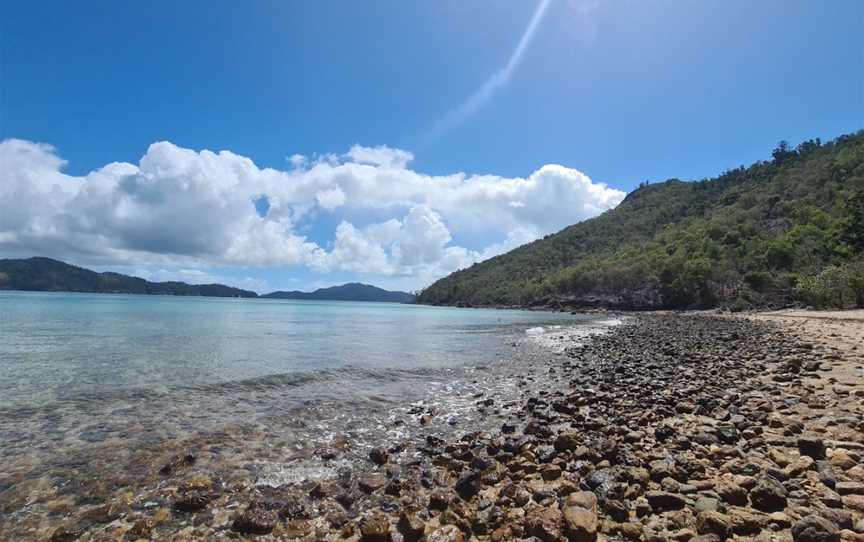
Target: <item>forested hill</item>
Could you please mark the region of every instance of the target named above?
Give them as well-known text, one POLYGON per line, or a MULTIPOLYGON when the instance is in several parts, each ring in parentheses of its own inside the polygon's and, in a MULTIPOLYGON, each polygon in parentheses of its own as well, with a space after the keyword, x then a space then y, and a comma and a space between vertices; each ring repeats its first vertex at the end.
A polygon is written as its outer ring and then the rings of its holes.
POLYGON ((808 141, 793 149, 783 142, 772 152, 772 159, 729 171, 718 177, 697 182, 668 181, 644 185, 630 193, 617 208, 499 256, 447 276, 425 289, 418 298, 419 303, 473 306, 541 306, 578 309, 592 307, 635 309, 775 306, 793 303, 852 306, 864 301, 864 130, 826 143, 808 141))
POLYGON ((58 291, 100 293, 118 293, 193 296, 222 297, 257 297, 256 293, 219 284, 193 285, 182 282, 150 282, 144 279, 111 272, 100 273, 48 258, 36 257, 25 259, 0 259, 0 290, 58 291))
POLYGON ((345 301, 361 301, 382 302, 413 303, 415 296, 409 293, 397 291, 389 291, 370 285, 359 283, 348 283, 343 285, 317 289, 313 292, 291 291, 278 291, 261 296, 262 298, 283 299, 316 300, 345 301))

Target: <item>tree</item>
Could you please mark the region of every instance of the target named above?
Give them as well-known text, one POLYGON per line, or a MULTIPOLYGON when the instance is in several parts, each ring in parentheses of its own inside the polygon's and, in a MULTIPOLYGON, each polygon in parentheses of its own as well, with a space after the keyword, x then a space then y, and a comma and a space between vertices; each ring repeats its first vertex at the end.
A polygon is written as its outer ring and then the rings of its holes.
POLYGON ((845 221, 843 236, 844 241, 857 253, 864 252, 864 189, 860 189, 851 197, 847 203, 848 216, 845 221))
POLYGON ((793 157, 797 154, 796 151, 792 150, 788 142, 784 140, 781 140, 776 148, 771 152, 775 162, 781 163, 793 157))

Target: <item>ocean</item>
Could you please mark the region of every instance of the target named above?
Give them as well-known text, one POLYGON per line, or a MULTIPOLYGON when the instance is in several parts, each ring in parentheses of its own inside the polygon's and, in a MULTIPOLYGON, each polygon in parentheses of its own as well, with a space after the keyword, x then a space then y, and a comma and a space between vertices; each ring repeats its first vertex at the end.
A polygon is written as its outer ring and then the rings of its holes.
MULTIPOLYGON (((559 354, 545 342, 566 330, 588 335, 616 322, 607 318, 562 313, 436 307, 382 303, 334 302, 60 293, 0 292, 0 501, 38 503, 12 508, 16 514, 45 514, 53 497, 95 491, 81 480, 97 479, 107 493, 148 484, 166 456, 194 448, 199 458, 197 467, 223 478, 244 477, 259 485, 277 485, 332 472, 313 460, 324 447, 343 446, 345 462, 361 456, 378 441, 406 438, 421 426, 414 421, 426 415, 422 430, 443 433, 477 428, 477 397, 496 397, 503 402, 519 395, 521 363, 559 354)), ((489 427, 496 423, 494 410, 481 417, 489 427)))

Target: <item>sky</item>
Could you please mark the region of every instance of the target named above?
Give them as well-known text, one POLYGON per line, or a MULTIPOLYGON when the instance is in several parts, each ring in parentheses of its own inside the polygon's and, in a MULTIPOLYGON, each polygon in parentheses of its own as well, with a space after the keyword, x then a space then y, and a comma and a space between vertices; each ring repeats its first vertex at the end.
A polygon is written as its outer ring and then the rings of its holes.
POLYGON ((520 0, 508 3, 482 0, 315 2, 154 1, 137 3, 106 1, 6 2, 0 10, 0 257, 49 256, 99 270, 114 270, 156 280, 216 281, 257 290, 310 289, 356 280, 390 288, 417 290, 446 274, 610 209, 642 181, 697 180, 766 158, 779 140, 829 139, 864 128, 864 3, 857 0, 803 1, 520 0))

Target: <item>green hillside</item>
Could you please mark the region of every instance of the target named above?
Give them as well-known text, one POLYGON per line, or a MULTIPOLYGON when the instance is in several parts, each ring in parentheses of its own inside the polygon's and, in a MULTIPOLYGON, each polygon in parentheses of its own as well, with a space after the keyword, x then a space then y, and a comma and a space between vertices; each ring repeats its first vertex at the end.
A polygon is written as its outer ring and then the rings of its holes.
POLYGON ((418 303, 472 306, 533 305, 566 308, 606 307, 635 309, 768 306, 794 303, 847 306, 864 303, 864 265, 861 254, 864 247, 864 131, 823 144, 817 140, 804 142, 794 149, 782 142, 772 153, 773 159, 729 171, 715 178, 691 183, 673 179, 660 183, 643 185, 629 194, 617 208, 504 254, 449 275, 423 290, 418 303))
POLYGON ((219 284, 193 285, 182 282, 151 282, 144 279, 111 272, 100 273, 41 256, 25 259, 0 259, 0 290, 56 291, 100 293, 117 293, 190 296, 223 297, 257 297, 256 293, 219 284))

